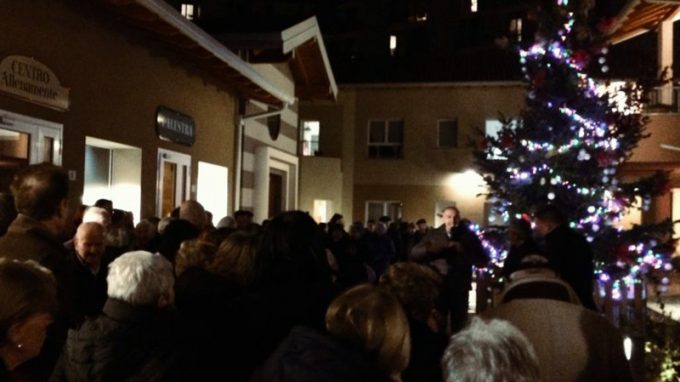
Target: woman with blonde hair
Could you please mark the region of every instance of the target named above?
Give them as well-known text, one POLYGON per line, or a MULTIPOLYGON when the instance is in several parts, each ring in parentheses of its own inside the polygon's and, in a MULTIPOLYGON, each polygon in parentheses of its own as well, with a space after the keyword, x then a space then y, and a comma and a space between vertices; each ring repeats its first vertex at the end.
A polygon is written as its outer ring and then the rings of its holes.
POLYGON ((52 321, 57 308, 56 283, 55 279, 51 272, 32 261, 23 262, 0 259, 0 380, 7 380, 6 374, 24 362, 35 357, 40 353, 46 336, 47 328, 52 321))
POLYGON ((321 333, 305 327, 295 327, 268 360, 262 369, 258 370, 251 381, 286 382, 323 382, 401 381, 401 372, 408 366, 410 350, 410 338, 408 321, 399 301, 387 291, 369 284, 362 284, 348 290, 334 300, 329 306, 325 318, 327 333, 321 333))

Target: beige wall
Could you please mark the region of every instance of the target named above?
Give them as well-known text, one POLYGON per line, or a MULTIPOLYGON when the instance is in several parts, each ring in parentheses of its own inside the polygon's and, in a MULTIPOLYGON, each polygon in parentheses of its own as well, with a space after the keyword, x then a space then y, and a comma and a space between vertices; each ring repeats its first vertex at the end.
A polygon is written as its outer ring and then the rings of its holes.
POLYGON ((320 157, 300 157, 300 195, 299 206, 300 210, 307 211, 311 214, 314 210, 314 200, 317 199, 331 201, 333 210, 331 213, 342 211, 342 190, 343 176, 341 168, 341 160, 338 158, 320 157))
MULTIPOLYGON (((155 215, 156 161, 158 147, 192 155, 192 184, 196 184, 197 164, 199 160, 233 168, 235 102, 233 96, 215 80, 175 53, 160 46, 157 40, 137 31, 132 26, 109 19, 111 12, 89 2, 21 0, 3 3, 3 11, 0 15, 0 48, 0 57, 19 55, 33 57, 53 70, 63 85, 71 89, 70 111, 58 112, 0 95, 0 108, 10 111, 63 124, 63 167, 77 171, 77 180, 72 183, 74 198, 82 194, 85 135, 142 148, 142 216, 155 215), (160 104, 193 117, 196 124, 196 142, 192 148, 158 140, 155 130, 155 111, 160 104)), ((230 187, 233 197, 233 171, 230 171, 230 187)))

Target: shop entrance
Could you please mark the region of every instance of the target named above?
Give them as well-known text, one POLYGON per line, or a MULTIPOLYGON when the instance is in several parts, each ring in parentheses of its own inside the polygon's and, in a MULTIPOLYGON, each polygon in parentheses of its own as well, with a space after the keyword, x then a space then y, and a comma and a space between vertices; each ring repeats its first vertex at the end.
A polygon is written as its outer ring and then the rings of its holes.
POLYGON ((159 149, 158 153, 157 208, 157 216, 162 217, 169 216, 173 209, 178 206, 184 201, 190 199, 191 161, 191 156, 184 154, 164 149, 159 149))

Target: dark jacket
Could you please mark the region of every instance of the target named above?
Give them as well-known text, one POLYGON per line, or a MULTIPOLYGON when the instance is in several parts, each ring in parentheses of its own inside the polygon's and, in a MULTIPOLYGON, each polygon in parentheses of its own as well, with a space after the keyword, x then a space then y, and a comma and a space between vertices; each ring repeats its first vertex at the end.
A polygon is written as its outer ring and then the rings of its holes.
POLYGON ((529 238, 520 245, 511 247, 505 260, 502 273, 504 277, 508 277, 514 272, 520 269, 520 266, 524 257, 534 254, 542 254, 542 251, 538 245, 533 239, 529 238))
POLYGON ((361 349, 353 347, 330 336, 305 327, 296 327, 269 358, 265 364, 252 377, 250 382, 372 382, 377 381, 382 382, 388 380, 368 359, 363 353, 361 349))
POLYGON ((65 341, 68 328, 76 322, 72 304, 74 292, 73 275, 67 252, 58 238, 53 235, 43 223, 23 214, 19 214, 9 227, 7 232, 0 240, 0 258, 15 259, 21 261, 33 260, 54 273, 57 284, 57 296, 59 308, 52 325, 50 325, 45 343, 39 356, 19 366, 16 372, 23 373, 37 380, 41 380, 47 378, 59 356, 62 347, 65 341))
POLYGON ((177 345, 175 337, 176 323, 176 315, 173 309, 159 309, 154 306, 134 306, 116 299, 108 299, 104 307, 102 315, 95 319, 89 319, 77 330, 70 330, 64 351, 50 381, 86 382, 123 381, 174 381, 179 377, 175 370, 178 366, 177 345))
POLYGON ((88 266, 82 262, 74 250, 70 255, 70 261, 74 276, 74 285, 75 285, 73 307, 78 322, 82 322, 87 317, 95 317, 101 314, 104 305, 107 299, 107 283, 106 279, 108 272, 108 263, 102 261, 98 274, 93 274, 88 266))
POLYGON ((411 348, 410 361, 407 369, 403 371, 402 378, 404 382, 418 382, 422 381, 433 382, 437 382, 442 381, 441 359, 448 343, 448 339, 445 335, 433 332, 427 325, 421 322, 413 320, 409 320, 411 339, 411 348))
POLYGON ((444 275, 454 272, 463 279, 463 282, 471 282, 472 276, 472 265, 486 265, 488 261, 488 256, 484 250, 478 236, 462 223, 457 226, 447 233, 445 225, 443 225, 436 229, 432 230, 411 250, 410 259, 414 261, 423 262, 429 262, 444 275), (433 241, 454 241, 460 243, 462 247, 462 251, 458 251, 455 247, 446 248, 436 253, 430 252, 428 248, 433 241))
POLYGON ((562 224, 556 228, 545 236, 545 252, 548 257, 550 266, 557 271, 560 276, 572 287, 585 307, 592 310, 597 310, 593 298, 593 283, 594 273, 593 254, 590 246, 582 235, 562 224))

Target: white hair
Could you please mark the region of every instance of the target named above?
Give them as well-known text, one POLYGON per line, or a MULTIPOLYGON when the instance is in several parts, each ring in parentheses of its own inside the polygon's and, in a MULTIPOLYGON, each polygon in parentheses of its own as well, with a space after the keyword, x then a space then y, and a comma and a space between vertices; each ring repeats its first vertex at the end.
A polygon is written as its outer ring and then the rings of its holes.
POLYGON ((87 208, 83 214, 82 223, 98 223, 102 225, 105 230, 110 226, 111 221, 111 217, 109 213, 106 209, 98 207, 93 206, 87 208))
POLYGON ((135 305, 153 305, 157 304, 161 296, 173 296, 174 279, 172 266, 170 262, 160 255, 156 255, 145 251, 132 251, 122 255, 110 264, 107 278, 108 288, 108 296, 135 305))
POLYGON ((442 359, 443 376, 446 382, 462 382, 485 381, 510 382, 531 382, 540 381, 540 371, 537 358, 533 347, 526 337, 520 331, 507 321, 497 319, 493 319, 486 322, 479 318, 475 317, 469 326, 452 337, 442 359))

